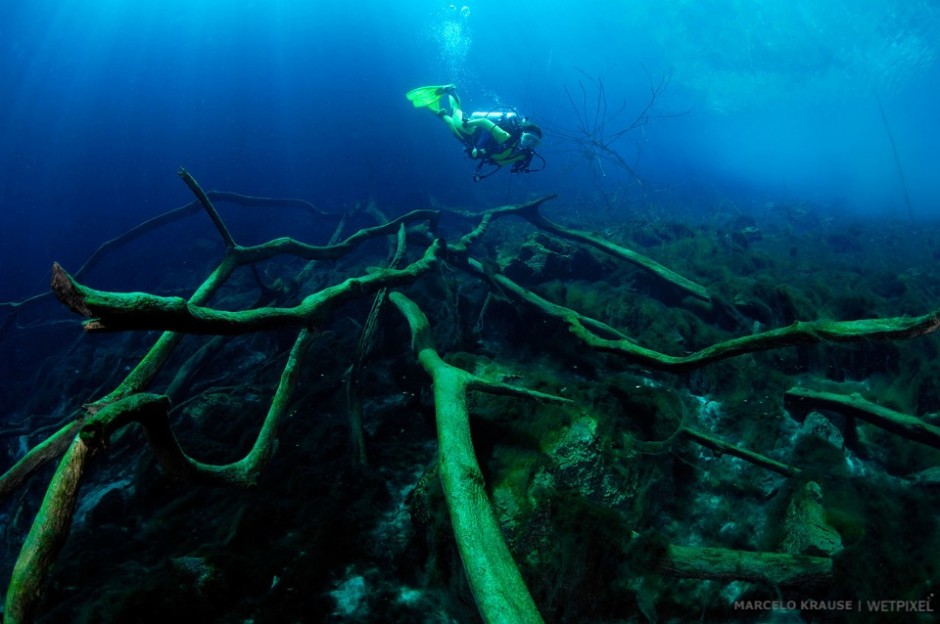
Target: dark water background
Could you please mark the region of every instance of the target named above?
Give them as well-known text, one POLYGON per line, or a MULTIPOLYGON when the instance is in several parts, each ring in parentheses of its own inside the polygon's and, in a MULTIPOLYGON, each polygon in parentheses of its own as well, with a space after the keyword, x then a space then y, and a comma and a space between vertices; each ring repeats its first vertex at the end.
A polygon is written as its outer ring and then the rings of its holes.
MULTIPOLYGON (((410 87, 456 82, 468 109, 513 106, 554 128, 576 129, 578 121, 564 88, 581 104, 579 80, 587 88, 589 112, 597 94, 589 78, 604 79, 610 111, 627 105, 611 127, 628 123, 647 101, 650 83, 670 76, 669 87, 656 103, 655 114, 665 116, 613 146, 645 179, 644 193, 679 192, 695 210, 710 210, 702 194, 731 198, 742 210, 771 201, 809 201, 829 209, 890 218, 909 218, 902 184, 878 100, 892 131, 915 219, 937 218, 937 145, 940 134, 940 75, 936 61, 940 18, 935 3, 838 1, 814 4, 778 1, 656 2, 473 2, 464 13, 445 2, 216 2, 85 0, 10 0, 0 12, 0 301, 44 291, 52 260, 74 268, 100 243, 146 218, 192 199, 173 173, 184 165, 208 188, 252 194, 301 197, 330 210, 373 196, 392 213, 427 203, 429 195, 452 205, 487 207, 536 193, 557 192, 587 213, 601 208, 596 191, 611 193, 633 181, 622 169, 599 166, 592 154, 548 131, 542 150, 548 167, 539 174, 512 177, 505 171, 479 185, 470 180, 471 163, 428 113, 413 110, 403 96, 410 87)), ((623 201, 612 215, 627 217, 636 206, 623 201)))

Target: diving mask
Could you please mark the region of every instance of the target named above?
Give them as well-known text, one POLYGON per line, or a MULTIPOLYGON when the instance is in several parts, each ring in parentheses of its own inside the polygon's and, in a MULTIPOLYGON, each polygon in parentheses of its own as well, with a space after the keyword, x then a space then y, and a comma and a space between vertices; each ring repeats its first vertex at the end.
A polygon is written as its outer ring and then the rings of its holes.
POLYGON ((519 140, 519 148, 523 150, 530 150, 535 148, 540 143, 540 137, 534 133, 528 132, 523 132, 519 140))

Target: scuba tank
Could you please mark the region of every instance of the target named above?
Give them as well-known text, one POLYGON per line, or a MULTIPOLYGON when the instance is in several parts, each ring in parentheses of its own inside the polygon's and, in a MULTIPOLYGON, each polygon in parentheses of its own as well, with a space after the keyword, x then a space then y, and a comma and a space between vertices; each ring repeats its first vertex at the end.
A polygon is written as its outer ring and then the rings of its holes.
POLYGON ((486 112, 482 111, 478 111, 471 113, 470 118, 472 120, 486 118, 502 128, 513 127, 519 122, 520 118, 516 111, 492 111, 486 112))

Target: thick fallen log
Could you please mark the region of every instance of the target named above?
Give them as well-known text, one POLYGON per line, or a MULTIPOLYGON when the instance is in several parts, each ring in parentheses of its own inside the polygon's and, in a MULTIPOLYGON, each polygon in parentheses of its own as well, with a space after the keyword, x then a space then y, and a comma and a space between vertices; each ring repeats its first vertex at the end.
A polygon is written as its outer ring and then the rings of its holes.
POLYGON ((677 577, 724 581, 737 581, 760 582, 786 587, 810 588, 832 582, 832 558, 780 553, 744 551, 720 548, 696 547, 669 545, 665 555, 660 562, 659 571, 664 574, 677 577))

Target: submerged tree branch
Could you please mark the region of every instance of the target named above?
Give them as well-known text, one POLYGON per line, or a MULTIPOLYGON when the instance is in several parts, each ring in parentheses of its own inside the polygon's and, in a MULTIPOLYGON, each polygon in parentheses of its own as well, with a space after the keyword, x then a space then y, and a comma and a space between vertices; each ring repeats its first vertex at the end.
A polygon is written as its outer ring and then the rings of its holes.
POLYGON ((178 171, 179 176, 194 194, 201 205, 207 213, 221 236, 227 249, 231 249, 237 246, 230 232, 218 213, 210 199, 192 175, 185 169, 181 167, 178 171))
POLYGON ((483 620, 489 624, 541 623, 542 619, 502 536, 497 519, 487 496, 483 475, 476 458, 470 432, 468 393, 473 390, 523 397, 558 403, 569 403, 567 399, 500 383, 489 382, 446 363, 436 352, 427 318, 415 304, 401 293, 393 292, 388 297, 407 320, 412 336, 412 347, 425 371, 432 377, 439 447, 438 460, 440 475, 458 547, 473 595, 483 620))
POLYGON ((525 203, 495 208, 487 211, 476 228, 461 239, 458 250, 463 251, 485 232, 492 220, 508 216, 519 216, 544 231, 552 233, 563 238, 594 247, 611 256, 628 262, 647 272, 663 283, 671 286, 706 303, 710 303, 712 298, 707 289, 644 255, 588 232, 571 228, 553 222, 541 215, 540 208, 543 203, 556 197, 556 195, 549 195, 525 203))
POLYGON ((80 432, 73 437, 48 487, 40 509, 32 525, 16 562, 6 595, 4 621, 10 624, 26 624, 33 621, 47 577, 69 532, 80 487, 88 461, 104 441, 97 433, 106 430, 111 423, 120 423, 130 418, 143 417, 153 411, 165 413, 168 404, 164 398, 151 395, 135 395, 106 407, 95 415, 90 423, 84 424, 80 432))
POLYGON ((0 477, 0 501, 24 484, 35 472, 49 461, 58 457, 69 447, 72 439, 82 425, 82 419, 77 419, 65 425, 45 440, 31 449, 0 477))
POLYGON ((52 287, 61 301, 75 312, 90 318, 83 324, 87 331, 165 330, 199 334, 233 335, 289 327, 304 327, 314 322, 333 307, 352 298, 374 293, 384 287, 393 287, 413 280, 430 269, 436 262, 441 250, 440 243, 434 242, 421 258, 402 269, 380 269, 362 277, 348 278, 341 283, 310 294, 297 305, 289 308, 265 307, 235 312, 215 309, 193 304, 180 297, 167 297, 143 293, 119 293, 96 290, 79 284, 67 274, 57 262, 53 267, 52 287))
POLYGON ((800 474, 801 470, 788 465, 756 452, 743 448, 688 427, 682 427, 679 434, 698 444, 721 454, 728 454, 786 477, 793 477, 800 474))
POLYGON ((785 392, 785 406, 801 420, 809 411, 816 410, 831 411, 862 420, 906 439, 940 449, 940 428, 911 415, 895 411, 871 402, 856 393, 849 395, 819 391, 794 386, 785 392))
POLYGON ((940 311, 913 317, 874 318, 849 321, 797 321, 788 326, 724 341, 683 356, 668 355, 639 345, 629 338, 606 338, 594 333, 599 330, 609 334, 611 330, 605 324, 553 303, 528 290, 501 274, 485 271, 481 265, 472 261, 468 264, 477 274, 485 277, 502 291, 516 300, 527 304, 540 313, 565 323, 573 335, 595 350, 615 354, 633 363, 652 369, 680 373, 700 368, 713 363, 745 354, 796 346, 827 342, 844 343, 868 340, 897 341, 933 333, 940 327, 940 311))

